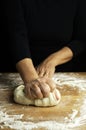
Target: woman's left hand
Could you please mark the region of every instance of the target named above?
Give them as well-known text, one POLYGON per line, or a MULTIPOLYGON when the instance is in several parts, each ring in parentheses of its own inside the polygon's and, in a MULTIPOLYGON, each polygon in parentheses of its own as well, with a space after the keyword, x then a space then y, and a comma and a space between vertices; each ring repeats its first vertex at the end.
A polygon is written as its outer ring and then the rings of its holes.
POLYGON ((69 47, 65 47, 56 52, 52 54, 47 58, 38 66, 37 71, 38 75, 41 77, 47 76, 48 77, 52 77, 55 71, 55 67, 59 65, 63 64, 69 61, 73 58, 73 52, 72 51, 69 47))
POLYGON ((55 71, 55 59, 53 54, 51 55, 42 62, 37 68, 37 72, 40 78, 41 77, 45 77, 43 76, 47 77, 51 77, 49 78, 53 77, 53 75, 55 71))

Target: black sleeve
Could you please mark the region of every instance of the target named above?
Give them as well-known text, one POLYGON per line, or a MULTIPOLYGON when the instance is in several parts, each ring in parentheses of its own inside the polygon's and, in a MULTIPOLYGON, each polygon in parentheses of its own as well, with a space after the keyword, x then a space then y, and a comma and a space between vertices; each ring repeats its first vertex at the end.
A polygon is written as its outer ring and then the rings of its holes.
POLYGON ((76 56, 86 50, 86 0, 78 0, 77 11, 74 22, 73 36, 71 41, 69 42, 67 46, 73 51, 74 55, 75 56, 76 56))
POLYGON ((6 9, 7 13, 6 11, 7 16, 8 24, 10 39, 10 47, 11 53, 13 57, 14 63, 17 63, 19 60, 30 57, 29 42, 27 31, 27 30, 24 18, 24 14, 22 6, 21 0, 10 0, 8 1, 7 2, 7 11, 6 9))

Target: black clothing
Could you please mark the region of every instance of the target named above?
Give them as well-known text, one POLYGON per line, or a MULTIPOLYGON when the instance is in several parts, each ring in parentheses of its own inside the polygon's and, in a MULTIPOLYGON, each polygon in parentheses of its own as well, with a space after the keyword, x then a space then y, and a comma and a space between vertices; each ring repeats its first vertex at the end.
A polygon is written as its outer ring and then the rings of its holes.
POLYGON ((32 58, 35 65, 38 64, 50 54, 55 52, 62 48, 62 47, 67 46, 73 51, 75 57, 79 55, 81 53, 86 49, 86 6, 86 0, 16 0, 16 6, 14 6, 13 1, 15 0, 13 0, 10 5, 8 1, 8 8, 6 12, 8 22, 9 30, 9 34, 11 38, 9 43, 11 43, 9 45, 13 59, 14 64, 18 62, 20 60, 27 57, 31 57, 32 58))

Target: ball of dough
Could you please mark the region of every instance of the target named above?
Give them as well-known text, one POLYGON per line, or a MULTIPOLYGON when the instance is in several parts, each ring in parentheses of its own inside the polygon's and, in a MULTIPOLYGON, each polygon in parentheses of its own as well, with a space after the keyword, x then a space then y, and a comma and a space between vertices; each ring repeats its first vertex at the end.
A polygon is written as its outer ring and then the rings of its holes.
POLYGON ((24 89, 24 85, 21 85, 17 87, 14 91, 14 101, 17 103, 25 105, 30 105, 41 106, 45 107, 50 106, 54 106, 58 104, 60 102, 61 98, 60 92, 56 89, 55 92, 56 90, 56 94, 57 94, 59 99, 57 100, 55 96, 55 94, 50 92, 49 97, 48 97, 41 99, 37 99, 31 100, 33 99, 29 99, 25 96, 24 89))

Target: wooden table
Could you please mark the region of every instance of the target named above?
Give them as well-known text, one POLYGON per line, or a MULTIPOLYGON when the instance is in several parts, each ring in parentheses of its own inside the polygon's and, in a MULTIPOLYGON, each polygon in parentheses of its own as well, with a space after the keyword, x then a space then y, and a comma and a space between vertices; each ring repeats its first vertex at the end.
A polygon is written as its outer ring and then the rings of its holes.
POLYGON ((86 130, 86 74, 85 72, 83 73, 57 73, 54 75, 54 79, 57 84, 59 84, 59 85, 58 89, 60 90, 62 97, 61 101, 57 106, 53 107, 49 107, 43 108, 44 107, 26 106, 20 105, 15 103, 13 99, 13 92, 16 86, 17 86, 23 83, 18 73, 0 73, 0 130, 86 130))

